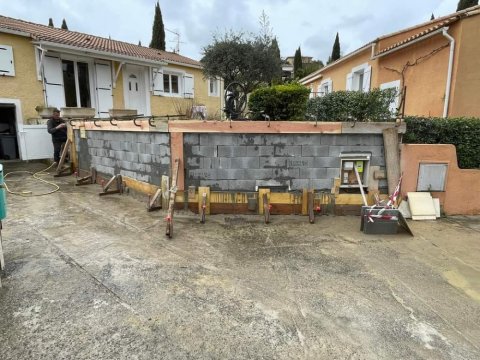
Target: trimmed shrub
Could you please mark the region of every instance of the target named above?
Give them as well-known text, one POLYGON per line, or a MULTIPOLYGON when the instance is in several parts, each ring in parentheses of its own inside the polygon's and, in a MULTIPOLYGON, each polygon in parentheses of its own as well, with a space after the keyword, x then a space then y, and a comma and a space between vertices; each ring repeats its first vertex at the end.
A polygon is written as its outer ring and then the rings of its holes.
POLYGON ((418 144, 452 144, 456 146, 459 167, 466 169, 470 168, 473 169, 480 168, 480 118, 434 118, 412 117, 406 117, 407 131, 403 138, 403 143, 418 144))
POLYGON ((337 91, 324 95, 326 96, 309 99, 307 105, 307 115, 320 121, 356 121, 360 122, 373 121, 386 121, 393 120, 395 116, 390 110, 390 104, 394 101, 397 94, 396 89, 387 89, 385 90, 373 89, 369 92, 351 91, 337 91))
POLYGON ((279 85, 268 87, 263 87, 256 90, 251 93, 248 104, 250 110, 253 114, 253 119, 263 119, 263 113, 269 116, 273 120, 304 120, 305 116, 306 105, 310 90, 301 84, 295 83, 279 85))

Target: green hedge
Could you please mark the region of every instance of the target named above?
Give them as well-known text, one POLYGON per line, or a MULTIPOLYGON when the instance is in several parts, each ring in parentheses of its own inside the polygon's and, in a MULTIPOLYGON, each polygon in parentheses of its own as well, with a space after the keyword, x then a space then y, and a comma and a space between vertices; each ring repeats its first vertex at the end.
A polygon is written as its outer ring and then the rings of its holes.
POLYGON ((253 114, 253 119, 263 119, 262 113, 269 115, 272 120, 304 120, 305 116, 306 105, 310 90, 301 84, 295 83, 259 88, 251 93, 248 104, 250 110, 253 114))
POLYGON ((420 144, 452 144, 456 146, 459 168, 480 168, 480 118, 447 118, 449 119, 440 118, 406 117, 407 131, 403 138, 403 143, 420 144))
POLYGON ((397 94, 395 89, 387 89, 385 90, 373 89, 369 92, 353 91, 336 91, 325 95, 325 96, 309 99, 307 105, 307 115, 320 121, 356 121, 360 122, 371 121, 387 121, 392 120, 396 117, 391 112, 389 108, 391 103, 395 98, 397 94))

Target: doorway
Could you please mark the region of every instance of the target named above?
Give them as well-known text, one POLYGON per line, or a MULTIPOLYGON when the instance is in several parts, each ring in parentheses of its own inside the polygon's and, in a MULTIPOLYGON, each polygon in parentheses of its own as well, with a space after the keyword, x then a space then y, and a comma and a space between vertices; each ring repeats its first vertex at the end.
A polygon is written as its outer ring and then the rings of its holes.
POLYGON ((125 74, 124 78, 125 82, 126 108, 131 109, 137 110, 137 114, 141 114, 146 115, 147 113, 146 99, 145 78, 145 69, 139 66, 127 65, 125 68, 125 74))
POLYGON ((17 139, 16 118, 16 112, 15 105, 11 104, 0 104, 0 160, 12 160, 19 159, 19 152, 17 139))

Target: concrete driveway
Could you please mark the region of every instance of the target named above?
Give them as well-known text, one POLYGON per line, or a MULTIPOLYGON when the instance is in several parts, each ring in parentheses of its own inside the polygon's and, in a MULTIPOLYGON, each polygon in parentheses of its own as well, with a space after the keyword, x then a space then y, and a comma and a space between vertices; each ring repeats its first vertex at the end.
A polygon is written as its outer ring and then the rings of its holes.
MULTIPOLYGON (((211 216, 203 226, 197 216, 183 213, 176 218, 173 240, 165 239, 164 212, 146 213, 145 203, 126 195, 98 196, 100 186, 73 187, 73 178, 61 178, 61 191, 48 196, 30 197, 8 196, 9 216, 4 222, 3 237, 6 265, 0 291, 0 359, 418 359, 480 359, 480 217, 461 217, 411 223, 415 238, 402 234, 391 236, 365 235, 359 231, 359 217, 321 217, 312 226, 304 216, 273 216, 270 225, 263 224, 261 216, 211 216)), ((40 186, 15 176, 10 185, 19 188, 27 184, 40 191, 40 186)))

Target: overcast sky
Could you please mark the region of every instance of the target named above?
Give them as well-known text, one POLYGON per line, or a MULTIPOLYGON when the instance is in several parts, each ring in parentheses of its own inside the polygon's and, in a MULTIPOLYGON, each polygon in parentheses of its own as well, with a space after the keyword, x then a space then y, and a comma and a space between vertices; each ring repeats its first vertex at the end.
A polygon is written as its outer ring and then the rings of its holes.
MULTIPOLYGON (((302 55, 325 61, 330 55, 336 32, 339 32, 342 54, 346 54, 381 35, 398 30, 429 20, 432 13, 437 17, 446 15, 455 11, 459 0, 274 0, 161 0, 160 4, 165 28, 180 33, 180 53, 197 60, 201 60, 203 47, 212 42, 212 34, 217 33, 223 34, 228 28, 237 31, 258 32, 260 15, 263 9, 268 16, 273 33, 278 39, 282 57, 293 56, 296 49, 301 45, 302 55)), ((147 47, 151 39, 151 31, 156 0, 0 0, 0 14, 47 25, 49 17, 53 17, 54 25, 59 27, 64 17, 69 29, 137 44, 139 40, 147 47)), ((167 50, 172 50, 175 46, 175 35, 166 30, 167 50)))

